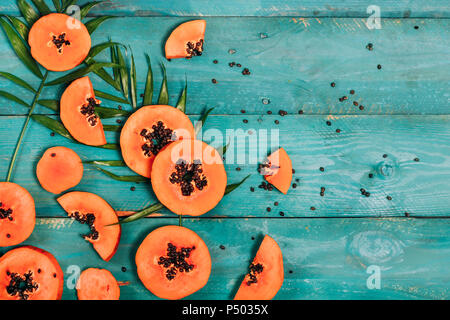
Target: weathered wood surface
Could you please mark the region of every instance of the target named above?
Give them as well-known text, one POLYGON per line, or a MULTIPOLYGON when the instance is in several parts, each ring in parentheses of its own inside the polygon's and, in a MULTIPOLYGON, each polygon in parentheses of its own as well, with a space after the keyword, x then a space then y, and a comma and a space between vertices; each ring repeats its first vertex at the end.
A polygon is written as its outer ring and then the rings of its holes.
MULTIPOLYGON (((370 16, 366 9, 373 4, 380 7, 382 17, 399 17, 403 18, 416 17, 433 17, 438 18, 449 17, 448 1, 443 0, 430 0, 425 2, 418 0, 401 1, 381 0, 375 2, 368 0, 353 0, 349 1, 341 0, 334 1, 318 0, 249 0, 245 1, 237 0, 220 1, 216 0, 173 0, 169 1, 153 0, 108 0, 91 12, 95 15, 142 16, 286 16, 343 17, 365 17, 370 16)), ((10 14, 19 15, 15 0, 2 0, 0 11, 10 14)), ((89 0, 82 0, 77 2, 81 5, 89 2, 89 0)), ((46 0, 50 6, 51 1, 46 0)))
MULTIPOLYGON (((234 139, 226 156, 226 167, 229 183, 238 182, 248 174, 252 174, 251 178, 235 192, 226 196, 218 206, 205 216, 245 217, 249 216, 264 217, 278 216, 281 210, 289 217, 382 216, 402 216, 407 212, 412 215, 427 216, 449 216, 450 198, 450 116, 305 116, 298 115, 284 116, 266 115, 256 116, 243 115, 239 116, 209 116, 204 128, 205 141, 215 140, 208 136, 208 129, 214 129, 223 135, 223 142, 215 141, 217 147, 225 143, 226 129, 241 129, 253 132, 247 139, 259 137, 259 141, 266 136, 263 130, 279 130, 279 143, 290 154, 295 171, 293 183, 297 184, 298 188, 291 188, 286 196, 277 191, 268 192, 258 188, 263 179, 256 170, 257 163, 263 159, 267 152, 276 148, 276 140, 269 139, 267 147, 263 148, 259 157, 255 146, 243 145, 244 141, 234 139), (371 193, 370 197, 361 196, 360 188, 364 188, 371 193), (246 154, 246 164, 242 164, 237 152, 246 154), (320 196, 320 187, 326 187, 324 198, 320 196), (325 168, 324 173, 319 170, 320 166, 325 168), (392 197, 392 201, 386 200, 388 195, 392 197), (251 186, 255 187, 255 192, 250 191, 251 186), (326 121, 331 121, 331 126, 326 125, 326 121), (280 206, 272 205, 277 200, 280 206), (315 207, 315 211, 310 210, 311 205, 315 207), (271 206, 271 213, 265 210, 271 206), (375 177, 369 178, 371 172, 375 177), (249 154, 256 156, 250 159, 249 154)), ((35 166, 45 150, 53 145, 63 145, 71 147, 85 160, 109 160, 122 159, 117 151, 105 150, 73 143, 65 138, 58 136, 51 137, 48 129, 34 122, 30 125, 14 174, 14 181, 28 189, 37 200, 37 210, 39 215, 63 216, 64 212, 55 202, 55 196, 47 192, 40 187, 35 176, 35 166)), ((82 181, 75 189, 97 193, 107 199, 116 210, 137 210, 149 205, 156 199, 149 185, 114 181, 91 166, 85 164, 85 173, 82 181), (130 191, 130 186, 136 186, 136 191, 130 191)), ((0 172, 6 172, 24 116, 0 117, 0 148, 2 152, 0 172)), ((129 170, 119 168, 106 168, 118 174, 134 174, 129 170)), ((108 133, 108 141, 114 143, 118 138, 118 133, 108 133)), ((197 120, 198 116, 192 116, 192 120, 197 120)))
MULTIPOLYGON (((163 55, 163 47, 169 31, 188 18, 119 18, 108 21, 97 30, 93 37, 95 43, 106 42, 110 36, 114 40, 131 46, 136 59, 138 74, 138 92, 143 92, 147 67, 144 53, 149 53, 152 57, 155 80, 155 86, 158 91, 162 78, 159 62, 164 62, 167 67, 171 104, 175 103, 181 91, 187 75, 189 89, 188 100, 188 114, 200 114, 205 107, 215 107, 214 114, 239 114, 242 108, 251 114, 264 114, 268 110, 276 111, 282 109, 294 114, 301 110, 307 114, 448 114, 450 107, 449 97, 450 49, 450 19, 383 19, 381 30, 368 30, 363 19, 303 18, 207 18, 206 53, 200 58, 188 60, 178 59, 167 62, 163 55), (228 66, 228 62, 237 62, 250 69, 251 76, 241 75, 242 68, 228 66), (353 100, 365 106, 363 112, 353 105, 353 100), (373 52, 366 49, 367 43, 374 43, 373 52), (343 95, 350 97, 344 102, 338 102, 343 95), (124 26, 136 33, 123 32, 124 26), (335 89, 330 86, 331 82, 337 83, 335 89), (229 54, 230 49, 236 50, 236 54, 229 54), (357 92, 353 95, 348 94, 351 89, 357 92), (217 79, 217 84, 212 84, 212 79, 217 79), (218 60, 218 64, 213 63, 214 58, 218 60), (383 67, 377 70, 378 63, 383 67)), ((21 65, 6 40, 4 34, 0 31, 0 59, 9 62, 2 64, 0 70, 14 73, 37 87, 39 80, 21 65)), ((0 114, 23 114, 27 110, 0 97, 0 114)), ((29 93, 1 78, 0 90, 10 90, 26 101, 31 99, 29 93)), ((47 87, 42 95, 47 98, 59 98, 62 91, 47 87)), ((96 89, 114 93, 100 80, 92 76, 96 89)), ((40 106, 35 112, 41 113, 50 111, 40 106)), ((106 106, 118 106, 105 100, 106 106)))
MULTIPOLYGON (((449 299, 450 278, 448 272, 450 260, 450 220, 445 219, 237 219, 184 219, 184 225, 198 233, 204 240, 209 248, 213 262, 210 280, 204 288, 189 298, 194 299, 229 299, 233 297, 264 235, 269 234, 278 242, 283 252, 285 271, 285 281, 276 298, 285 299, 449 299), (366 284, 368 277, 367 268, 374 265, 381 269, 381 289, 368 289, 366 284), (220 249, 220 245, 225 245, 225 250, 220 249)), ((53 253, 60 263, 65 274, 64 299, 76 299, 76 292, 66 287, 73 279, 67 270, 70 265, 80 266, 81 270, 90 267, 100 267, 109 269, 118 281, 129 282, 129 286, 121 286, 122 299, 152 299, 157 298, 143 287, 136 275, 134 256, 139 245, 147 234, 157 227, 170 224, 177 224, 177 219, 166 219, 154 218, 124 226, 118 251, 110 262, 103 262, 89 244, 80 237, 89 229, 69 219, 60 218, 55 219, 38 219, 36 230, 25 244, 35 245, 53 253), (126 267, 127 271, 122 273, 122 267, 126 267)), ((3 248, 0 252, 4 252, 9 248, 3 248)))

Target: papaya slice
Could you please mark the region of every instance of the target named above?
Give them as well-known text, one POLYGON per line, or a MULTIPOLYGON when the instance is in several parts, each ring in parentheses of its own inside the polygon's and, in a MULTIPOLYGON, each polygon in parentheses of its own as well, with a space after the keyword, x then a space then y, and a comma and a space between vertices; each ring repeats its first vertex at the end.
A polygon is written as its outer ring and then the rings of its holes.
POLYGON ((8 251, 0 259, 0 300, 60 300, 62 296, 64 281, 63 272, 58 262, 52 254, 36 247, 29 246, 25 246, 8 251))
POLYGON ((41 18, 34 23, 29 33, 28 40, 33 58, 49 71, 66 71, 72 69, 82 63, 87 56, 91 48, 91 37, 85 25, 76 19, 65 14, 55 13, 51 13, 41 18))
POLYGON ((262 164, 262 171, 266 180, 280 191, 285 194, 286 194, 291 185, 292 177, 292 164, 291 160, 286 152, 282 147, 269 156, 266 162, 262 164))
POLYGON ((57 199, 58 203, 63 207, 70 217, 83 224, 87 224, 90 228, 90 233, 83 238, 92 244, 94 248, 103 260, 108 261, 111 259, 117 250, 119 244, 121 233, 121 225, 112 225, 118 223, 118 218, 116 213, 110 205, 102 198, 92 193, 84 192, 69 192, 57 199))
POLYGON ((184 215, 199 216, 213 209, 223 197, 225 192, 227 181, 227 177, 221 156, 216 149, 199 140, 190 140, 184 139, 173 143, 168 146, 156 156, 153 166, 151 177, 152 186, 156 196, 163 205, 173 212, 179 215, 184 215))
POLYGON ((150 106, 144 106, 130 116, 121 130, 120 143, 123 158, 129 168, 140 175, 150 178, 153 164, 156 155, 167 145, 175 140, 187 138, 191 139, 195 137, 194 126, 188 117, 181 111, 176 108, 165 105, 154 105, 150 106))
POLYGON ((181 24, 173 31, 166 42, 165 49, 166 59, 185 58, 189 59, 195 56, 201 56, 203 52, 204 38, 206 26, 206 20, 193 20, 181 24))
POLYGON ((83 174, 83 165, 79 155, 71 149, 59 146, 47 149, 37 165, 36 171, 37 177, 42 187, 49 192, 56 194, 58 194, 71 188, 76 186, 81 181, 83 174))
POLYGON ((181 299, 192 294, 205 286, 208 281, 211 271, 211 260, 209 251, 203 240, 193 231, 184 227, 176 226, 165 226, 152 231, 144 240, 137 251, 136 258, 137 272, 140 279, 146 288, 159 298, 172 300, 181 299))
POLYGON ((36 216, 34 199, 26 189, 14 183, 8 182, 0 182, 0 247, 11 246, 19 244, 26 240, 33 232, 35 225, 36 216))
POLYGON ((85 76, 72 82, 66 89, 61 97, 60 106, 60 117, 65 127, 76 140, 84 144, 94 146, 98 146, 106 144, 106 140, 105 135, 101 121, 99 117, 96 113, 95 108, 100 105, 101 101, 96 99, 93 87, 89 77, 85 76))
POLYGON ((263 240, 252 263, 249 268, 249 272, 245 277, 234 299, 237 300, 269 300, 274 297, 282 286, 284 279, 283 261, 281 249, 272 237, 266 235, 263 240))
POLYGON ((111 272, 105 269, 91 268, 84 270, 81 274, 77 284, 77 292, 78 300, 119 300, 120 296, 120 289, 118 283, 114 277, 111 272))

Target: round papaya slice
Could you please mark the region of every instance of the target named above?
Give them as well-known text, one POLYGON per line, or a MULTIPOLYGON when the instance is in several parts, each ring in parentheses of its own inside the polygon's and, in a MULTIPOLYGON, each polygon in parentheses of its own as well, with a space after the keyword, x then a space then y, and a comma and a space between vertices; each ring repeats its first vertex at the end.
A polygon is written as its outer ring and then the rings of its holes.
POLYGON ((0 182, 0 247, 10 246, 19 244, 26 240, 33 232, 35 225, 35 204, 33 198, 27 190, 17 184, 9 182, 0 182))
POLYGON ((90 233, 83 238, 90 242, 103 260, 108 261, 111 259, 117 250, 119 244, 121 233, 121 226, 117 224, 118 220, 117 214, 107 202, 99 196, 92 193, 84 192, 70 192, 57 199, 58 203, 63 207, 70 217, 83 224, 87 224, 90 228, 90 233))
POLYGON ((120 296, 120 289, 118 284, 116 280, 110 271, 104 269, 91 268, 84 270, 81 274, 77 284, 77 292, 78 300, 119 300, 120 296))
POLYGON ((30 246, 26 246, 7 251, 0 259, 0 300, 60 300, 63 292, 64 278, 62 269, 53 255, 41 249, 30 246))
POLYGON ((31 50, 32 56, 46 69, 52 71, 66 71, 72 69, 82 63, 87 56, 91 48, 91 38, 89 33, 84 24, 74 18, 64 14, 56 13, 52 13, 41 18, 34 23, 29 33, 28 40, 31 50))
POLYGON ((173 31, 166 42, 165 49, 166 59, 183 58, 191 58, 194 56, 201 56, 203 52, 204 38, 206 26, 206 20, 193 20, 181 24, 173 31))
POLYGON ((275 241, 270 236, 266 235, 263 240, 252 263, 249 268, 249 272, 245 277, 234 299, 237 300, 270 300, 275 296, 283 284, 284 278, 283 261, 281 249, 275 241))
POLYGON ((213 209, 223 197, 225 192, 227 181, 227 177, 221 156, 216 149, 199 140, 190 140, 184 139, 171 144, 158 154, 153 164, 153 168, 151 176, 151 181, 154 192, 161 203, 173 212, 179 215, 184 215, 199 216, 213 209))
POLYGON ((208 248, 202 239, 193 231, 184 227, 176 226, 165 226, 152 231, 144 240, 137 251, 136 258, 137 272, 140 279, 147 289, 160 298, 165 299, 181 299, 196 292, 206 285, 210 276, 211 268, 211 260, 208 248))
POLYGON ((130 116, 122 129, 120 139, 120 144, 123 158, 130 169, 145 177, 150 178, 154 159, 157 154, 167 145, 175 140, 188 138, 192 140, 195 136, 193 124, 185 114, 176 108, 165 105, 153 105, 151 106, 144 106, 130 116))
POLYGON ((269 156, 266 162, 262 164, 262 172, 266 180, 280 191, 285 194, 286 194, 290 186, 292 179, 292 164, 291 160, 286 152, 282 147, 269 156))
POLYGON ((59 146, 47 149, 46 151, 38 163, 36 171, 37 177, 42 187, 49 192, 56 194, 58 194, 75 186, 81 181, 83 174, 83 165, 79 156, 71 149, 59 146))
POLYGON ((65 127, 76 140, 84 144, 94 146, 98 146, 106 144, 106 140, 105 135, 101 121, 95 110, 95 109, 102 102, 96 99, 93 87, 89 77, 85 76, 72 82, 66 89, 61 97, 60 106, 60 117, 65 127))

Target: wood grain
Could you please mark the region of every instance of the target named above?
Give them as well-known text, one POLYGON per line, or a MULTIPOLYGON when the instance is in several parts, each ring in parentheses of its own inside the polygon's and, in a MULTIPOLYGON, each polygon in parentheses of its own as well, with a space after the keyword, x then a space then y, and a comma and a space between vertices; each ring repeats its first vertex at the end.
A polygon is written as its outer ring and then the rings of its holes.
MULTIPOLYGON (((171 105, 175 104, 182 90, 186 75, 188 80, 188 114, 200 114, 206 107, 215 107, 214 114, 239 114, 243 108, 250 114, 263 114, 270 109, 275 110, 282 109, 292 113, 302 111, 307 114, 448 114, 450 107, 448 89, 450 85, 449 39, 450 19, 383 19, 381 30, 368 30, 363 19, 305 18, 207 18, 206 50, 203 56, 191 60, 177 59, 167 62, 162 51, 168 32, 187 18, 132 18, 109 20, 97 30, 94 36, 95 44, 109 39, 132 46, 138 71, 138 93, 143 93, 147 68, 144 52, 152 56, 155 80, 155 91, 159 90, 162 78, 159 62, 164 62, 167 67, 171 105), (131 36, 123 31, 124 25, 131 30, 140 30, 131 36), (245 76, 241 74, 243 66, 249 68, 252 75, 245 76), (353 100, 364 106, 363 112, 353 105, 353 100), (227 66, 231 62, 243 64, 241 68, 227 66), (367 43, 374 43, 373 52, 366 49, 367 43), (341 96, 348 96, 348 101, 338 102, 341 96), (335 89, 330 86, 331 82, 337 83, 335 89), (356 90, 354 95, 348 94, 351 89, 356 90), (230 49, 236 50, 236 54, 229 54, 230 49), (212 79, 217 79, 217 84, 212 84, 212 79), (377 70, 378 63, 383 67, 377 70), (216 58, 220 63, 214 64, 216 58)), ((12 72, 37 87, 39 80, 22 66, 7 43, 4 34, 0 31, 0 58, 8 63, 1 66, 2 71, 12 72)), ((28 92, 1 79, 0 90, 10 91, 29 103, 32 98, 28 92)), ((25 114, 25 108, 0 98, 0 114, 25 114)), ((45 88, 43 98, 59 98, 62 91, 54 88, 45 88)), ((117 94, 106 86, 104 82, 93 76, 95 89, 117 94)), ((118 106, 115 102, 103 101, 105 106, 118 106)), ((40 106, 37 113, 52 112, 40 106)), ((109 58, 98 56, 99 62, 109 58)))
MULTIPOLYGON (((450 244, 448 236, 450 229, 450 219, 431 220, 415 219, 184 219, 184 225, 198 233, 209 247, 213 263, 211 276, 207 285, 189 298, 194 299, 229 299, 233 297, 264 235, 269 234, 278 242, 283 252, 285 272, 285 282, 275 299, 449 299, 449 288, 448 266, 450 262, 450 244), (367 289, 366 282, 368 277, 367 268, 373 264, 381 269, 381 289, 367 289), (225 245, 225 250, 220 249, 220 245, 225 245)), ((53 253, 60 263, 65 274, 66 283, 62 299, 76 299, 75 290, 70 290, 67 286, 73 274, 67 272, 69 266, 79 266, 82 270, 89 267, 99 267, 109 269, 119 281, 130 283, 121 287, 121 299, 155 299, 156 297, 146 290, 137 277, 134 256, 139 245, 147 234, 157 227, 169 224, 177 224, 177 219, 151 218, 124 227, 118 251, 110 262, 103 262, 89 244, 80 236, 88 232, 88 228, 70 220, 60 219, 38 219, 36 229, 26 243, 38 246, 53 253), (126 266, 126 273, 120 270, 126 266)), ((3 248, 1 253, 9 249, 3 248)))
MULTIPOLYGON (((450 196, 450 116, 302 116, 298 115, 278 116, 209 116, 204 128, 204 139, 218 146, 225 144, 226 129, 241 129, 244 133, 250 131, 254 134, 246 136, 246 140, 234 139, 226 155, 226 167, 229 183, 238 182, 249 173, 253 175, 237 191, 225 197, 221 203, 205 216, 248 217, 277 217, 281 210, 289 217, 384 216, 402 216, 407 212, 412 215, 427 216, 449 216, 450 196), (250 137, 259 137, 261 142, 266 135, 262 130, 279 130, 279 144, 286 149, 292 160, 295 171, 293 183, 298 184, 297 188, 291 188, 286 196, 276 191, 263 191, 257 187, 263 180, 256 170, 258 162, 262 161, 267 152, 276 148, 278 142, 268 136, 268 145, 250 147, 245 144, 250 137), (225 141, 216 140, 208 134, 221 133, 225 141), (372 194, 366 198, 360 191, 362 187, 372 194), (325 196, 320 196, 320 187, 326 187, 325 196), (325 171, 321 172, 318 167, 324 167, 325 171), (250 187, 254 187, 257 191, 251 192, 250 187), (266 207, 271 207, 271 212, 267 212, 266 207), (276 200, 280 206, 273 205, 276 200)), ((51 137, 49 130, 34 121, 30 126, 12 179, 29 190, 37 201, 37 211, 39 215, 64 216, 64 212, 56 205, 55 196, 43 190, 35 179, 35 167, 38 160, 48 147, 59 145, 71 147, 85 160, 120 160, 119 152, 79 145, 59 136, 51 137)), ((118 211, 138 210, 147 206, 156 200, 150 185, 115 181, 86 164, 82 183, 75 189, 97 193, 105 198, 118 211), (130 186, 136 186, 136 191, 130 191, 130 186)), ((5 174, 24 117, 0 117, 1 154, 0 173, 5 174)), ((133 174, 130 170, 119 168, 106 168, 118 174, 133 174)), ((119 134, 109 132, 107 142, 116 142, 119 134)), ((198 120, 198 116, 191 116, 192 121, 198 120)))
MULTIPOLYGON (((402 18, 419 17, 449 18, 448 3, 444 0, 430 0, 425 3, 419 0, 401 1, 380 0, 375 2, 368 0, 353 0, 349 1, 341 0, 330 1, 322 0, 292 0, 288 1, 278 0, 249 0, 245 1, 233 0, 226 1, 190 0, 173 0, 169 1, 151 0, 108 0, 91 12, 92 15, 143 16, 270 16, 339 17, 366 17, 370 15, 366 12, 368 7, 375 4, 379 6, 383 17, 398 17, 402 18)), ((0 7, 0 12, 17 15, 19 14, 14 0, 2 0, 0 7)), ((77 2, 81 5, 89 2, 89 0, 82 0, 77 2)), ((48 0, 49 6, 52 2, 48 0)))

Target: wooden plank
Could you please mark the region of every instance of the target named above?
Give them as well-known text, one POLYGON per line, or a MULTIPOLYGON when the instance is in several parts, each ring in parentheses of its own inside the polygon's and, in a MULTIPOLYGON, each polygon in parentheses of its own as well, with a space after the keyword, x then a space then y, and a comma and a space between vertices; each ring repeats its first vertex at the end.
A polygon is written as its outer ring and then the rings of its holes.
MULTIPOLYGON (((285 282, 275 299, 449 299, 449 284, 448 266, 450 262, 450 219, 427 219, 184 219, 184 225, 198 233, 204 240, 209 248, 213 262, 211 276, 207 285, 189 298, 194 299, 232 299, 264 234, 270 234, 279 244, 283 253, 285 272, 285 282), (369 266, 377 266, 380 271, 380 289, 368 289, 366 284, 370 274, 366 273, 369 266), (225 250, 220 249, 220 245, 225 245, 225 250)), ((156 297, 146 290, 136 275, 134 256, 139 245, 148 233, 158 227, 169 224, 177 224, 177 219, 149 219, 124 226, 118 251, 109 263, 102 261, 92 247, 79 236, 88 232, 88 228, 70 220, 60 219, 38 219, 34 234, 24 243, 40 247, 53 253, 61 265, 65 275, 64 299, 76 299, 75 290, 67 288, 73 273, 67 273, 68 266, 77 266, 82 270, 89 267, 106 268, 112 272, 118 281, 129 282, 128 286, 121 286, 121 299, 155 299, 156 297), (126 266, 126 273, 120 270, 126 266)), ((9 249, 2 248, 1 253, 9 249)))
MULTIPOLYGON (((189 85, 188 104, 188 114, 200 114, 205 107, 216 106, 214 112, 220 114, 238 114, 242 108, 249 114, 262 114, 269 110, 283 109, 290 113, 323 114, 448 114, 450 105, 448 92, 450 67, 448 57, 450 53, 449 39, 450 19, 384 19, 380 30, 368 30, 363 19, 305 18, 207 18, 206 50, 204 56, 190 60, 178 59, 166 62, 169 79, 170 101, 175 105, 187 75, 189 85), (242 68, 228 66, 228 62, 237 62, 250 69, 251 76, 241 75, 242 68), (353 105, 353 100, 363 105, 363 112, 353 105), (374 43, 373 52, 366 49, 367 43, 374 43), (345 102, 338 102, 343 95, 350 97, 345 102), (335 89, 330 86, 331 82, 337 83, 335 89), (356 91, 355 95, 348 94, 351 89, 356 91), (236 54, 229 54, 230 49, 236 50, 236 54), (212 84, 212 79, 217 79, 217 84, 212 84), (383 67, 377 70, 378 63, 383 67), (220 63, 214 64, 216 58, 220 63)), ((162 50, 168 32, 187 18, 133 18, 112 19, 100 27, 94 36, 94 43, 106 41, 109 37, 132 47, 136 60, 138 75, 138 92, 143 93, 147 67, 143 52, 151 53, 156 81, 155 87, 158 91, 162 78, 159 62, 165 61, 162 50), (122 31, 125 25, 132 34, 122 31)), ((14 74, 38 87, 38 79, 22 66, 7 43, 4 34, 0 31, 0 56, 8 63, 3 63, 1 69, 14 74)), ((24 114, 27 109, 0 98, 0 114, 24 114)), ((0 84, 0 89, 15 93, 28 102, 32 99, 29 93, 2 80, 0 84)), ((61 92, 53 88, 47 88, 42 95, 47 98, 58 98, 61 92)), ((95 77, 94 84, 97 89, 113 93, 103 82, 95 77)), ((49 112, 40 106, 37 112, 49 112)), ((118 105, 105 101, 108 106, 118 105)))
MULTIPOLYGON (((266 129, 268 135, 279 132, 279 143, 291 156, 295 170, 293 183, 299 184, 297 188, 291 188, 286 196, 276 191, 263 191, 257 187, 263 180, 256 170, 258 162, 278 144, 269 138, 267 146, 244 146, 245 140, 233 139, 235 146, 231 146, 226 155, 226 167, 229 183, 238 182, 248 174, 252 174, 249 180, 237 191, 225 197, 221 203, 206 216, 255 217, 277 217, 281 210, 289 217, 382 216, 402 216, 407 212, 412 215, 435 216, 449 216, 450 198, 450 166, 450 116, 294 116, 256 116, 242 115, 238 116, 209 116, 204 131, 206 141, 213 141, 214 137, 210 135, 220 133, 225 137, 227 129, 250 131, 254 134, 247 137, 264 138, 266 129), (360 191, 362 187, 372 194, 366 198, 360 191), (325 196, 320 196, 320 187, 326 187, 325 196), (254 162, 250 162, 249 154, 255 155, 254 162), (243 159, 237 157, 242 154, 248 155, 243 159), (256 188, 255 192, 249 191, 252 186, 256 188), (324 167, 324 172, 319 171, 319 167, 324 167), (271 212, 266 211, 267 206, 271 208, 271 212), (279 202, 279 206, 274 206, 275 201, 279 202), (330 121, 331 127, 325 122, 330 121)), ((51 137, 50 131, 39 124, 32 121, 19 157, 13 180, 28 189, 37 201, 38 215, 63 216, 65 212, 55 203, 55 196, 44 191, 39 185, 35 177, 35 167, 39 158, 48 147, 62 145, 71 147, 85 160, 106 160, 121 159, 118 152, 74 144, 59 136, 51 137)), ((144 208, 156 200, 150 186, 144 183, 136 184, 115 181, 85 164, 85 173, 81 184, 75 189, 97 193, 111 203, 116 210, 124 211, 144 208), (136 191, 129 191, 134 184, 136 191)), ((0 173, 5 176, 24 117, 0 117, 0 159, 0 173)), ((118 133, 109 133, 108 142, 117 142, 118 133)), ((131 171, 111 168, 115 173, 130 174, 131 171)), ((221 145, 220 136, 216 136, 215 146, 221 145)))
MULTIPOLYGON (((376 4, 380 9, 382 17, 433 17, 438 18, 449 17, 448 3, 443 0, 435 0, 424 2, 419 0, 405 1, 380 0, 375 3, 369 0, 334 1, 318 0, 292 0, 288 1, 278 0, 251 0, 247 1, 231 0, 225 2, 202 0, 174 0, 170 1, 148 0, 109 0, 91 12, 95 15, 142 16, 283 16, 328 17, 365 17, 370 16, 367 12, 369 6, 376 4)), ((0 6, 0 12, 17 15, 19 14, 14 0, 3 0, 0 6)), ((90 0, 80 0, 79 4, 85 4, 90 0)))

